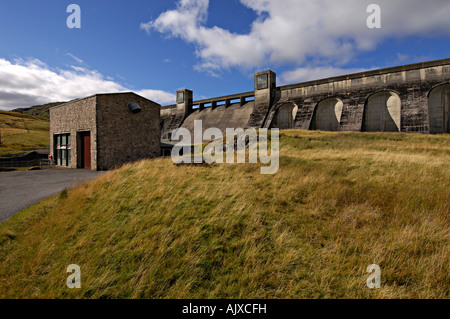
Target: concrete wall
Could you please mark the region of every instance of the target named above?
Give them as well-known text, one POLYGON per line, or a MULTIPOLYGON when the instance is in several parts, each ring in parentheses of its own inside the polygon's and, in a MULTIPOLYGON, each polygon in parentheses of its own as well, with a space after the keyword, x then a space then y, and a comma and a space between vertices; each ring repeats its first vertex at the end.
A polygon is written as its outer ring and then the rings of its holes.
POLYGON ((110 169, 125 163, 136 161, 142 159, 159 157, 161 152, 160 147, 160 105, 132 93, 121 93, 123 94, 103 95, 98 95, 97 100, 97 140, 98 154, 97 165, 99 170, 110 169), (135 102, 141 107, 142 111, 137 114, 130 112, 127 106, 131 102, 135 102))
POLYGON ((185 112, 179 112, 176 105, 172 105, 170 106, 161 108, 160 112, 161 140, 169 140, 169 133, 180 126, 184 118, 182 115, 185 112))
POLYGON ((194 121, 198 120, 202 121, 203 134, 206 129, 213 127, 218 128, 225 134, 227 128, 241 128, 246 129, 249 120, 254 108, 254 102, 250 101, 242 105, 239 103, 233 104, 228 107, 224 105, 213 107, 212 106, 200 111, 200 109, 194 110, 194 112, 187 117, 181 126, 182 128, 186 128, 191 132, 191 136, 194 136, 194 121))
POLYGON ((77 138, 77 133, 84 132, 91 132, 91 166, 93 170, 97 170, 97 133, 96 110, 96 95, 88 98, 76 101, 51 109, 50 110, 50 153, 54 159, 55 158, 54 147, 54 134, 71 134, 71 163, 70 168, 77 168, 80 162, 79 153, 80 144, 77 138))
POLYGON ((203 119, 205 129, 210 127, 227 128, 235 128, 262 127, 266 128, 277 127, 301 129, 315 129, 335 131, 391 131, 433 133, 450 132, 450 84, 450 59, 440 60, 371 71, 285 86, 276 87, 276 76, 274 72, 268 71, 255 74, 254 92, 250 92, 192 102, 193 105, 201 104, 197 111, 188 104, 183 104, 182 111, 179 104, 162 109, 163 125, 162 134, 165 139, 170 131, 179 127, 192 128, 194 119, 203 119), (250 95, 254 96, 253 109, 232 108, 224 112, 230 106, 229 99, 250 95), (257 88, 257 79, 258 75, 267 75, 268 83, 267 88, 257 88), (287 108, 297 109, 291 126, 287 108), (227 101, 226 105, 215 108, 214 103, 223 100, 227 101), (212 109, 203 109, 201 105, 209 102, 213 104, 212 109), (439 85, 449 85, 444 87, 439 85))
POLYGON ((450 59, 441 60, 373 71, 280 87, 275 94, 275 99, 263 126, 270 127, 273 118, 279 107, 288 102, 292 102, 299 106, 294 128, 303 129, 309 129, 314 126, 313 120, 315 108, 323 101, 330 98, 340 99, 343 104, 341 120, 336 130, 341 131, 364 131, 365 120, 371 122, 369 131, 383 131, 385 127, 387 131, 417 132, 430 133, 428 98, 430 91, 436 86, 450 82, 450 59), (394 97, 398 96, 399 101, 394 97))
POLYGON ((170 136, 173 131, 178 128, 186 128, 191 132, 191 136, 194 137, 194 121, 199 120, 203 121, 203 132, 207 129, 213 127, 221 129, 224 135, 226 128, 248 128, 250 120, 255 108, 254 92, 249 92, 238 94, 197 101, 192 102, 192 91, 188 90, 183 90, 187 92, 188 101, 165 107, 161 109, 161 132, 162 140, 170 140, 170 136))

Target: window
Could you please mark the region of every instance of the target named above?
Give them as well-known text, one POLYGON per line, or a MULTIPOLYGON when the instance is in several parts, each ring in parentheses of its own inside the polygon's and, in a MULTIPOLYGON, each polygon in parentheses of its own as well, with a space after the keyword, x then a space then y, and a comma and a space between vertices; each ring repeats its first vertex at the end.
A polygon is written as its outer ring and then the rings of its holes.
POLYGON ((178 104, 183 103, 184 103, 184 92, 178 92, 177 95, 177 102, 178 104))
POLYGON ((261 74, 256 77, 257 87, 258 90, 263 89, 267 89, 268 87, 268 74, 261 74))
POLYGON ((71 135, 69 134, 62 134, 58 135, 55 135, 55 151, 54 153, 56 158, 55 159, 57 165, 64 166, 70 166, 71 164, 71 135))

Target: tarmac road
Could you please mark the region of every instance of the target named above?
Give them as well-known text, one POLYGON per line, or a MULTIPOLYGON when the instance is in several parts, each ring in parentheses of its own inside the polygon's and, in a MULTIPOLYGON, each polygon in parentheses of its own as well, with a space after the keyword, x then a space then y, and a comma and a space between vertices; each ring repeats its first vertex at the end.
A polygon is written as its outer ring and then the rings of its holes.
POLYGON ((34 171, 0 173, 0 223, 4 222, 14 215, 26 208, 46 198, 57 194, 66 188, 71 188, 104 174, 106 172, 96 172, 88 170, 54 168, 34 171))

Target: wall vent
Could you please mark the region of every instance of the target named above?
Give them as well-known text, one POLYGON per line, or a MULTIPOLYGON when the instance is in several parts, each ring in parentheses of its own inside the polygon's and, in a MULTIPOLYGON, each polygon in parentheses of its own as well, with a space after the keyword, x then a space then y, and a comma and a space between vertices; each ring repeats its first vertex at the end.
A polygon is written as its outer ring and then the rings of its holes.
POLYGON ((128 108, 133 114, 137 114, 141 112, 142 110, 140 106, 138 104, 134 102, 130 102, 129 104, 128 102, 128 108))

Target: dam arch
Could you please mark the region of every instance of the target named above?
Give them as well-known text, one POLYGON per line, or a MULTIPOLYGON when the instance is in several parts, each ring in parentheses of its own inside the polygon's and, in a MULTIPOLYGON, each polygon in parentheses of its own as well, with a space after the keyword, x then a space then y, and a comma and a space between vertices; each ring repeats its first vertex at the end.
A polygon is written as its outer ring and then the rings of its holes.
POLYGON ((401 107, 402 103, 399 94, 393 91, 388 90, 386 91, 380 91, 369 96, 365 103, 362 127, 362 131, 369 132, 401 132, 401 107))
POLYGON ((450 84, 442 84, 435 87, 430 91, 428 101, 428 109, 430 132, 431 134, 435 134, 450 133, 450 84))
POLYGON ((343 102, 338 98, 328 98, 320 102, 319 102, 315 108, 313 116, 310 127, 311 130, 334 131, 338 131, 340 125, 343 109, 343 102))
POLYGON ((298 111, 298 107, 295 103, 291 102, 287 102, 283 104, 277 109, 277 110, 273 119, 271 127, 274 128, 278 128, 281 130, 294 128, 295 119, 298 111))

